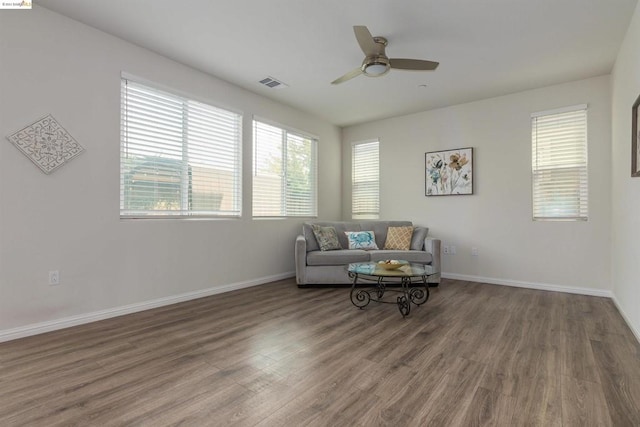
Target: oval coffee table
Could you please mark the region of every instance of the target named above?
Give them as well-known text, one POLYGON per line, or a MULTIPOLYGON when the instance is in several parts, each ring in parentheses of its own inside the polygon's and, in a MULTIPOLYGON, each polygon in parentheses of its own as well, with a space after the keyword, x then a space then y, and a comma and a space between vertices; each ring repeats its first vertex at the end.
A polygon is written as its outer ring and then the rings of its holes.
POLYGON ((417 264, 401 261, 403 266, 394 270, 386 270, 376 262, 354 263, 347 265, 348 276, 353 280, 350 296, 351 302, 357 307, 362 309, 372 301, 383 303, 394 303, 398 305, 399 310, 403 317, 409 315, 412 303, 418 306, 423 304, 429 299, 429 287, 427 281, 428 276, 439 273, 432 265, 417 264), (396 297, 396 301, 385 301, 383 298, 386 292, 393 292, 402 294, 396 297), (388 289, 387 284, 400 285, 395 289, 388 289), (420 287, 411 286, 420 282, 420 287), (366 287, 358 287, 363 284, 366 287))

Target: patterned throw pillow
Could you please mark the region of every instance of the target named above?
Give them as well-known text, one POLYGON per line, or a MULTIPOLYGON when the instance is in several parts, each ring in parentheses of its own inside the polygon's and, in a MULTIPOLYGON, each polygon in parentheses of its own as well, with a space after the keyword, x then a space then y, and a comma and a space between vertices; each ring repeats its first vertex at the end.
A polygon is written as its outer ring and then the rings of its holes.
POLYGON ((379 249, 376 244, 375 239, 375 235, 373 231, 357 231, 355 232, 345 232, 349 245, 349 249, 356 249, 375 250, 379 249))
POLYGON ((312 225, 312 230, 315 237, 321 250, 321 251, 338 250, 342 248, 338 240, 337 232, 335 228, 330 226, 328 227, 318 226, 320 225, 312 225))
POLYGON ((387 236, 384 248, 386 250, 409 250, 411 242, 413 231, 413 226, 403 226, 401 227, 388 227, 387 236))

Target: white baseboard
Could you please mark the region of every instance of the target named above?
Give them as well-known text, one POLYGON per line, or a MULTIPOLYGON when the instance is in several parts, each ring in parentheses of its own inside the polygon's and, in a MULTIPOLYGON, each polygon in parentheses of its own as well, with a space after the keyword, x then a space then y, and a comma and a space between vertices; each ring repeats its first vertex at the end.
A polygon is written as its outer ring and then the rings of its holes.
POLYGON ((0 330, 0 342, 8 341, 57 330, 142 311, 186 301, 255 286, 279 280, 295 277, 295 272, 287 272, 281 274, 264 277, 247 281, 230 284, 147 301, 78 315, 55 320, 28 325, 6 330, 0 330))
POLYGON ((612 298, 613 296, 612 292, 608 290, 587 288, 572 287, 540 283, 519 281, 493 278, 452 273, 441 273, 442 278, 492 284, 499 285, 532 289, 577 294, 593 296, 607 297, 612 298))
MULTIPOLYGON (((260 285, 274 281, 295 277, 295 272, 289 272, 260 278, 186 293, 99 311, 24 326, 16 328, 0 331, 0 342, 4 342, 57 330, 133 313, 213 295, 260 285)), ((580 288, 529 282, 517 281, 458 274, 452 273, 441 273, 442 278, 525 288, 612 298, 615 305, 638 341, 640 343, 640 332, 635 328, 611 291, 585 288, 580 288)))
POLYGON ((451 273, 441 273, 442 278, 452 279, 508 286, 549 291, 595 296, 611 298, 618 311, 621 315, 637 340, 640 344, 640 330, 635 328, 628 315, 624 312, 615 295, 612 291, 599 289, 571 287, 547 284, 499 279, 451 273))
POLYGON ((615 294, 611 297, 616 307, 623 318, 634 335, 639 343, 640 343, 640 330, 636 329, 628 316, 622 308, 615 294))

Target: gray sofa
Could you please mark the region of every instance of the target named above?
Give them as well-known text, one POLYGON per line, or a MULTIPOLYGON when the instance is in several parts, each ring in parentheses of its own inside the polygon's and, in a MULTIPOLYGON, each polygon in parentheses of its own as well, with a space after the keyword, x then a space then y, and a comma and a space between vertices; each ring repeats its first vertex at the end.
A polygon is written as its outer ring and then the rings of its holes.
MULTIPOLYGON (((375 250, 348 249, 321 251, 312 230, 312 224, 323 226, 331 226, 335 228, 342 248, 348 248, 348 242, 344 231, 374 231, 376 243, 379 248, 384 248, 388 227, 414 226, 410 221, 318 222, 304 223, 302 234, 296 237, 295 248, 296 280, 299 287, 318 284, 352 284, 345 267, 350 263, 367 262, 374 262, 387 259, 400 259, 417 263, 430 264, 440 268, 440 240, 426 237, 429 230, 425 227, 415 226, 409 251, 379 249, 375 250)), ((429 283, 436 287, 440 281, 440 274, 429 276, 429 283)))

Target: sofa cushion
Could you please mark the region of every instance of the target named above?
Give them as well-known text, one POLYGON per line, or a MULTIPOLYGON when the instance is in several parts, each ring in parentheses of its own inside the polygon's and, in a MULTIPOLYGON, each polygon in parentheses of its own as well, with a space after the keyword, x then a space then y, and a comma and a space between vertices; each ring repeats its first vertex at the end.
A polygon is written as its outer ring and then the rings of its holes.
POLYGON ((320 250, 320 249, 314 234, 313 235, 312 223, 303 223, 302 229, 302 233, 305 239, 306 243, 306 252, 320 250))
POLYGON ((414 228, 411 226, 405 226, 403 227, 389 227, 387 233, 387 237, 385 242, 384 249, 389 250, 409 250, 412 238, 414 228))
POLYGON ((379 249, 376 243, 375 237, 375 233, 372 231, 348 231, 344 233, 347 237, 348 243, 348 249, 354 249, 375 250, 379 249))
POLYGON ((365 262, 369 262, 369 254, 367 251, 356 249, 350 250, 340 249, 342 250, 324 251, 312 251, 307 253, 307 265, 321 266, 324 265, 345 265, 350 263, 365 262))
POLYGON ((414 228, 410 246, 410 250, 414 250, 419 251, 424 249, 424 243, 428 233, 428 228, 419 226, 414 228))
POLYGON ((369 251, 370 261, 375 262, 389 259, 404 260, 415 263, 422 263, 427 264, 432 262, 432 256, 429 252, 417 251, 381 250, 376 251, 369 251))
POLYGON ((321 251, 338 250, 342 248, 338 240, 337 232, 334 227, 325 227, 318 225, 314 224, 312 227, 313 233, 316 239, 321 251))

